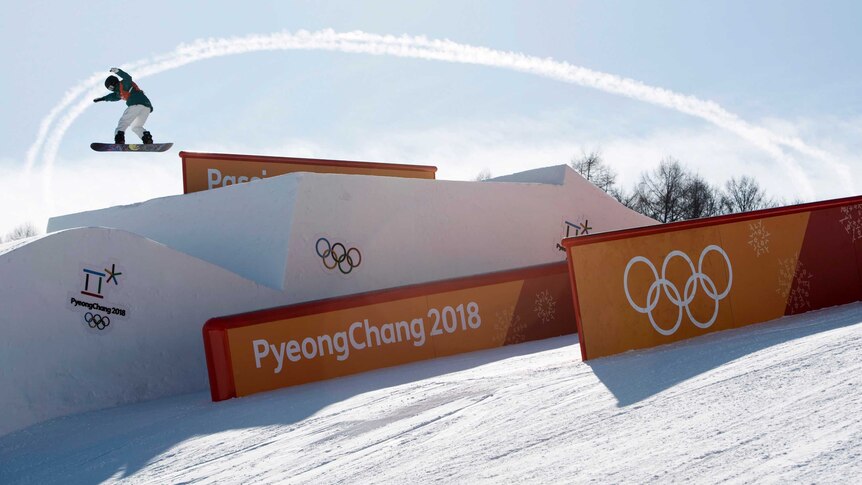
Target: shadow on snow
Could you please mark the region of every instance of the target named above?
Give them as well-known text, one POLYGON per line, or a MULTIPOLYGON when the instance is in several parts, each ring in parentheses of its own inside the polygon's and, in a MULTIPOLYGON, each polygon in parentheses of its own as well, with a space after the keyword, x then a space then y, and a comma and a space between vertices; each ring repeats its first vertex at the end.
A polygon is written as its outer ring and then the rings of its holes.
POLYGON ((658 347, 586 361, 601 382, 612 392, 620 407, 631 405, 657 394, 681 382, 719 367, 735 360, 773 346, 782 344, 811 335, 859 323, 862 304, 856 303, 828 310, 827 316, 816 318, 823 310, 785 317, 775 321, 715 333, 658 347))

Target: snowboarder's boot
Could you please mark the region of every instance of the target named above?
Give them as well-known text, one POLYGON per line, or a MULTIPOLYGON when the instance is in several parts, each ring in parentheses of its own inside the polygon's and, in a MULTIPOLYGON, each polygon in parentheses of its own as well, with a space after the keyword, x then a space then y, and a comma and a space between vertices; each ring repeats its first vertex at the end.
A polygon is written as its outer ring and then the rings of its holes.
POLYGON ((117 144, 125 144, 125 140, 124 133, 123 131, 117 131, 115 134, 114 143, 117 144))
POLYGON ((148 131, 144 131, 142 137, 143 144, 153 144, 153 139, 151 133, 148 131))

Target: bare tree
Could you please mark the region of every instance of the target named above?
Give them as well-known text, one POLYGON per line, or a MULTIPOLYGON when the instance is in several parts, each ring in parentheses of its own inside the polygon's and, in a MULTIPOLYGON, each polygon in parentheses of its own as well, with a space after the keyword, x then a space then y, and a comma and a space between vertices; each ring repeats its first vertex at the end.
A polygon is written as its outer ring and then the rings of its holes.
POLYGON ((610 195, 626 207, 631 209, 636 210, 636 204, 637 196, 636 192, 627 192, 623 189, 615 186, 607 193, 610 195))
POLYGON ((784 198, 774 199, 770 199, 771 203, 766 207, 780 207, 792 205, 798 205, 806 203, 806 201, 802 199, 797 196, 789 201, 784 198))
POLYGON ((683 219, 694 219, 719 215, 721 212, 721 196, 718 190, 698 175, 688 175, 683 194, 683 219))
POLYGON ((777 204, 773 200, 768 198, 754 178, 747 176, 742 176, 740 179, 732 178, 725 184, 725 188, 721 198, 721 208, 723 213, 732 213, 747 212, 764 208, 775 207, 777 204))
POLYGON ((13 230, 6 234, 5 241, 10 241, 17 240, 39 235, 40 233, 33 224, 28 222, 15 227, 13 230))
POLYGON ((669 156, 662 160, 658 168, 651 172, 642 173, 640 180, 629 193, 616 185, 617 174, 606 165, 598 151, 584 152, 580 158, 570 160, 571 167, 592 183, 606 192, 627 207, 664 223, 715 216, 721 214, 750 211, 784 204, 769 198, 752 177, 730 178, 721 189, 712 185, 699 175, 688 172, 677 159, 669 156))
POLYGON ((671 157, 666 157, 660 164, 658 168, 651 173, 642 174, 641 181, 636 185, 632 207, 639 212, 659 221, 665 223, 681 220, 686 217, 685 202, 685 194, 688 178, 679 161, 671 157))
POLYGON ((474 181, 483 181, 492 178, 492 174, 488 168, 483 168, 477 175, 474 179, 474 181))
POLYGON ((579 159, 573 159, 569 165, 586 179, 607 193, 611 193, 615 188, 617 174, 609 167, 605 163, 598 151, 594 151, 587 154, 585 151, 579 159))

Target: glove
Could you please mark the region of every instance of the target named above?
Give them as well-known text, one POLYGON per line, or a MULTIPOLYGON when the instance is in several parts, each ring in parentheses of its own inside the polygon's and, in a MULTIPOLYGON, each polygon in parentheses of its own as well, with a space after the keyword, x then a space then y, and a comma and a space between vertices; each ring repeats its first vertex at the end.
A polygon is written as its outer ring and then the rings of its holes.
POLYGON ((119 69, 115 67, 112 67, 110 70, 110 72, 115 73, 117 73, 119 69))

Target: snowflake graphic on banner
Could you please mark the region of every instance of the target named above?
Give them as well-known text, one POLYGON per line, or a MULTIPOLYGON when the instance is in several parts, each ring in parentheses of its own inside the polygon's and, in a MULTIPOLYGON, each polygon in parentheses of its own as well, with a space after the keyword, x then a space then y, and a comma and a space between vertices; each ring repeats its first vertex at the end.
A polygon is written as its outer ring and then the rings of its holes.
POLYGON ((770 234, 763 225, 763 221, 761 220, 756 223, 749 224, 749 228, 750 232, 748 244, 752 247, 755 252, 757 257, 769 252, 769 238, 770 234))
POLYGON ((534 308, 537 316, 543 323, 547 323, 555 318, 555 311, 556 301, 548 290, 544 290, 544 291, 537 293, 534 308))
POLYGON ((805 268, 801 261, 797 261, 793 258, 779 260, 778 288, 777 292, 786 298, 787 306, 791 313, 795 313, 804 308, 811 308, 810 299, 811 281, 813 274, 805 268))
POLYGON ((495 335, 496 339, 503 342, 507 342, 507 337, 511 335, 511 341, 508 343, 520 343, 526 340, 526 324, 521 321, 520 315, 515 314, 515 306, 510 306, 501 308, 495 312, 496 320, 494 327, 495 335))
POLYGON ((862 204, 858 204, 856 205, 841 207, 841 211, 844 217, 838 221, 842 224, 845 230, 851 238, 851 241, 855 243, 857 240, 862 239, 862 204))

